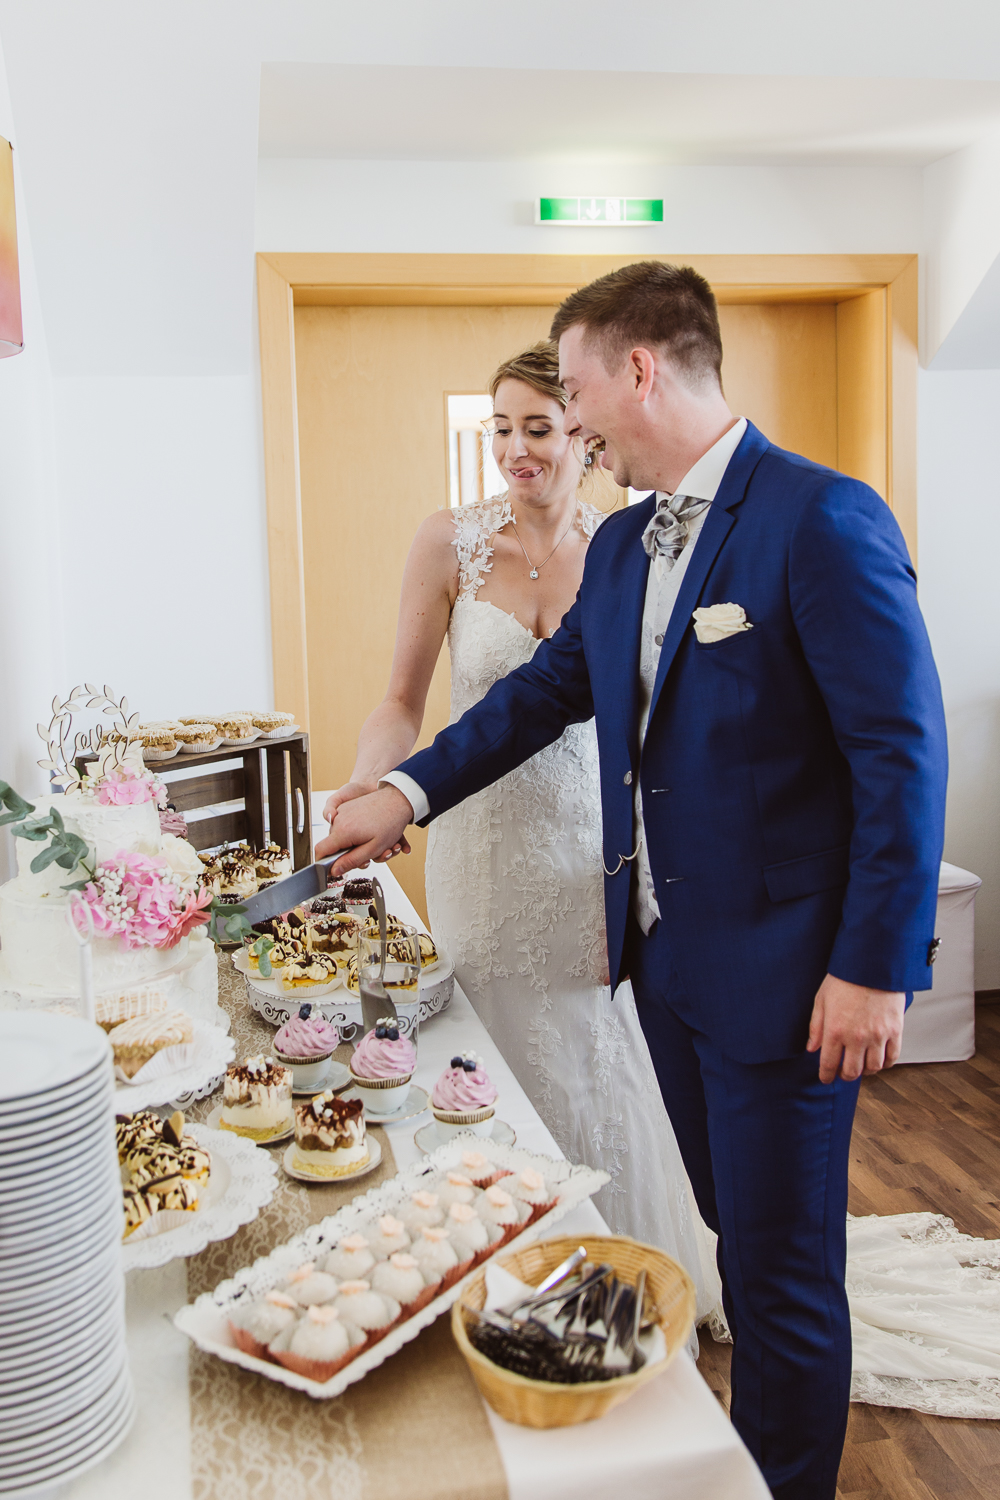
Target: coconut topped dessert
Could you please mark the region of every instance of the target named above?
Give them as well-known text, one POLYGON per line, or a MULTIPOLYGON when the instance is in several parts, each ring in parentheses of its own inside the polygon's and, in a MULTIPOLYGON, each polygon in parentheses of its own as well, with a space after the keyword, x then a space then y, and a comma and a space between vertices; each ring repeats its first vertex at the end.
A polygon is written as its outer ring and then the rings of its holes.
POLYGON ((329 1090, 295 1106, 295 1147, 292 1164, 295 1170, 313 1176, 328 1178, 350 1175, 367 1165, 370 1159, 367 1142, 363 1106, 359 1100, 340 1098, 329 1090))

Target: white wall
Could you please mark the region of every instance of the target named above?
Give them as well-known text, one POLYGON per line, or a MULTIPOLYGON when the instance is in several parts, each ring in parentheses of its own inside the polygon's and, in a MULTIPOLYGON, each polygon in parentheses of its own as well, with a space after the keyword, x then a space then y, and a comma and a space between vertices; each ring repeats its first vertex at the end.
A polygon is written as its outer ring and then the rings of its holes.
POLYGON ((704 167, 617 163, 351 161, 267 158, 258 163, 256 223, 257 250, 318 251, 610 254, 673 253, 891 253, 919 249, 921 229, 921 173, 910 167, 704 167), (536 226, 533 221, 536 197, 593 193, 664 197, 664 224, 646 229, 580 229, 536 226))
POLYGON ((923 300, 921 327, 921 359, 927 366, 933 361, 954 368, 993 367, 998 361, 997 333, 1000 327, 996 311, 1000 301, 995 287, 990 302, 993 320, 972 302, 993 267, 993 278, 997 281, 996 263, 1000 254, 1000 133, 992 133, 974 144, 929 165, 924 171, 923 300))
POLYGON ((147 719, 272 704, 272 691, 264 500, 261 476, 259 399, 255 379, 248 375, 206 377, 64 377, 54 380, 60 526, 69 617, 65 653, 66 691, 78 680, 109 682, 147 719))
POLYGON ((948 720, 951 761, 945 858, 979 875, 984 883, 977 901, 977 989, 1000 988, 1000 616, 997 560, 1000 556, 1000 471, 997 467, 995 434, 1000 426, 1000 370, 921 372, 919 386, 919 540, 921 601, 942 679, 948 720))

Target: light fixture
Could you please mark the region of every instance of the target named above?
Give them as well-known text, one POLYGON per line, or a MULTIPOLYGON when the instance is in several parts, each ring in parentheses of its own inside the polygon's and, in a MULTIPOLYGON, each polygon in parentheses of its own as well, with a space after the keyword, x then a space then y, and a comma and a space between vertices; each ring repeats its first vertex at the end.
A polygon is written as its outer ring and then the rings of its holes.
POLYGON ((640 227, 663 223, 663 200, 649 198, 601 197, 544 197, 536 200, 535 224, 581 227, 640 227))

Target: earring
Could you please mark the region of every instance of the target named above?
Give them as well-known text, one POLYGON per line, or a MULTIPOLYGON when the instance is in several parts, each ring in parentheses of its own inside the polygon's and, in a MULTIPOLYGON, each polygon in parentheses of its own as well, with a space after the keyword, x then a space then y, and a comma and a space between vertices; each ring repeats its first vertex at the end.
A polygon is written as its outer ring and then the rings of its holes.
POLYGON ((593 454, 589 452, 585 455, 584 462, 584 466, 589 467, 593 465, 593 454))

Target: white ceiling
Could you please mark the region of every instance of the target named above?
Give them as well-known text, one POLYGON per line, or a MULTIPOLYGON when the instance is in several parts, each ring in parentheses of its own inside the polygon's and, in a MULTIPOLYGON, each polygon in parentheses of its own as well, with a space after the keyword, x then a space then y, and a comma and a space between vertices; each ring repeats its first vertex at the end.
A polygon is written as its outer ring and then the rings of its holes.
POLYGON ((985 81, 767 76, 297 63, 264 63, 261 72, 259 151, 261 156, 380 160, 623 160, 705 164, 794 163, 924 165, 963 147, 1000 124, 1000 82, 985 81))

